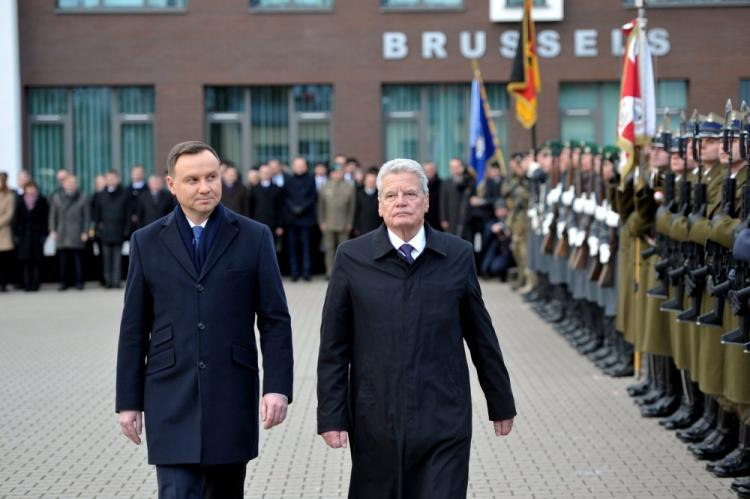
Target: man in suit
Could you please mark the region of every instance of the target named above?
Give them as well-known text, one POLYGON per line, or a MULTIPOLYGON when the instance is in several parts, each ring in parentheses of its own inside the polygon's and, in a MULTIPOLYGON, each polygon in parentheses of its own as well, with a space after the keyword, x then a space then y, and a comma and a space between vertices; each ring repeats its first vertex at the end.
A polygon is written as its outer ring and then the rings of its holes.
POLYGON ((438 174, 436 166, 433 162, 425 162, 423 166, 428 179, 429 197, 429 210, 425 218, 426 222, 430 224, 431 227, 438 230, 442 230, 440 215, 440 206, 441 180, 438 174))
POLYGON ((131 230, 136 230, 139 226, 137 215, 138 207, 138 201, 141 195, 147 192, 146 172, 144 166, 140 165, 133 165, 130 172, 131 184, 126 188, 130 198, 131 222, 131 230))
POLYGON ((338 250, 323 309, 318 367, 318 432, 332 449, 352 445, 352 469, 349 497, 377 499, 423 497, 452 499, 465 497, 468 483, 472 406, 464 342, 468 345, 487 402, 488 412, 497 436, 509 434, 516 412, 508 375, 491 321, 482 301, 471 245, 455 236, 436 231, 423 221, 429 206, 427 179, 421 166, 411 159, 394 159, 381 167, 377 180, 380 212, 385 222, 380 229, 343 243, 338 250))
POLYGON ((273 183, 271 179, 271 168, 267 165, 262 165, 259 169, 259 176, 260 182, 256 185, 248 189, 248 199, 249 215, 252 219, 269 227, 275 236, 279 237, 283 235, 283 213, 284 201, 282 189, 273 183))
POLYGON ((293 281, 298 281, 300 274, 299 255, 301 251, 302 262, 301 269, 305 281, 311 281, 312 260, 311 229, 317 224, 316 217, 316 204, 318 196, 313 175, 309 174, 306 160, 302 157, 297 157, 292 160, 292 168, 293 174, 285 179, 283 188, 285 205, 286 231, 288 240, 290 271, 293 281))
POLYGON ((95 233, 101 243, 102 249, 105 287, 110 288, 119 288, 121 280, 122 247, 130 232, 131 216, 131 196, 120 186, 120 174, 115 170, 110 170, 106 175, 106 189, 96 194, 97 199, 94 206, 95 233))
POLYGON ((164 182, 161 176, 157 175, 151 175, 148 180, 148 194, 144 193, 138 197, 138 207, 137 212, 138 226, 143 227, 167 215, 173 210, 175 203, 174 197, 168 191, 164 189, 164 182))
POLYGON ((362 188, 357 190, 357 198, 353 231, 354 236, 358 236, 374 230, 379 227, 382 221, 378 211, 378 205, 376 181, 378 172, 377 168, 371 168, 365 175, 362 188))
POLYGON ((248 212, 247 205, 247 190, 240 180, 240 175, 234 163, 225 160, 222 164, 224 168, 222 179, 223 183, 222 188, 222 199, 221 201, 224 206, 237 213, 247 216, 248 212))
POLYGON ((176 144, 168 156, 168 186, 179 204, 165 220, 136 231, 131 238, 131 256, 118 346, 116 407, 122 432, 138 445, 145 413, 149 463, 156 465, 160 499, 231 499, 243 497, 246 463, 258 455, 258 431, 259 389, 258 358, 253 325, 257 321, 261 339, 264 373, 260 414, 266 430, 282 422, 292 398, 292 347, 290 319, 269 229, 221 206, 221 181, 218 155, 209 145, 195 141, 176 144))

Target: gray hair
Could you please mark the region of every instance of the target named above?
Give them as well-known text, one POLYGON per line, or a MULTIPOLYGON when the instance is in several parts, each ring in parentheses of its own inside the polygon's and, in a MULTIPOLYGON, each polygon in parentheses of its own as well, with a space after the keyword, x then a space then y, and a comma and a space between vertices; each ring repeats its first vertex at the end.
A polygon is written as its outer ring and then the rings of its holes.
POLYGON ((396 173, 410 173, 415 175, 419 181, 422 190, 424 194, 428 194, 428 179, 422 166, 417 162, 411 159, 401 158, 396 158, 383 164, 378 173, 376 183, 378 192, 380 195, 384 178, 388 175, 396 173))

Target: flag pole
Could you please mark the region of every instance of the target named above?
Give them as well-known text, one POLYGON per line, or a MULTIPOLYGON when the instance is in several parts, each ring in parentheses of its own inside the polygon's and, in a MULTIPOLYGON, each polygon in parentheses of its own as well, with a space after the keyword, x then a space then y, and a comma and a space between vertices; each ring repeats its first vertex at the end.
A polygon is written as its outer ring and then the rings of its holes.
POLYGON ((531 145, 532 149, 536 152, 537 148, 537 141, 536 126, 536 122, 532 127, 530 131, 531 133, 531 145))
POLYGON ((479 82, 481 96, 485 114, 487 118, 488 125, 490 130, 495 148, 495 157, 499 165, 501 176, 505 176, 507 171, 501 144, 496 131, 494 123, 490 116, 490 111, 489 102, 481 73, 479 67, 478 60, 474 58, 471 60, 474 76, 479 82))

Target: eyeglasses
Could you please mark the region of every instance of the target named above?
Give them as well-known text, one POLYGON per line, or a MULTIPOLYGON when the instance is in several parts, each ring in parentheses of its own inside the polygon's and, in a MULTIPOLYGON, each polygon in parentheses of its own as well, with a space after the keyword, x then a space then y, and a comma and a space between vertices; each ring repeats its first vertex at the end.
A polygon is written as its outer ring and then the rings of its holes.
POLYGON ((410 203, 415 201, 420 198, 419 192, 410 190, 408 191, 399 191, 398 193, 394 192, 387 192, 382 196, 382 200, 387 204, 391 204, 395 203, 398 199, 400 194, 404 200, 410 203))

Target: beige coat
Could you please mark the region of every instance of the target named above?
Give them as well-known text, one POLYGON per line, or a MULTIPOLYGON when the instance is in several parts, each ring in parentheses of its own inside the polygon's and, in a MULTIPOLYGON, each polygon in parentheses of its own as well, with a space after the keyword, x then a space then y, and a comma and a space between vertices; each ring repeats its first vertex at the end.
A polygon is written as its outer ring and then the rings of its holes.
POLYGON ((318 221, 320 225, 325 224, 327 231, 349 231, 353 223, 356 204, 356 192, 354 186, 342 180, 343 181, 330 181, 325 184, 319 193, 318 202, 318 221))
POLYGON ((13 250, 14 246, 11 228, 11 223, 15 207, 16 195, 14 192, 9 190, 5 192, 0 192, 0 251, 6 251, 13 250))

